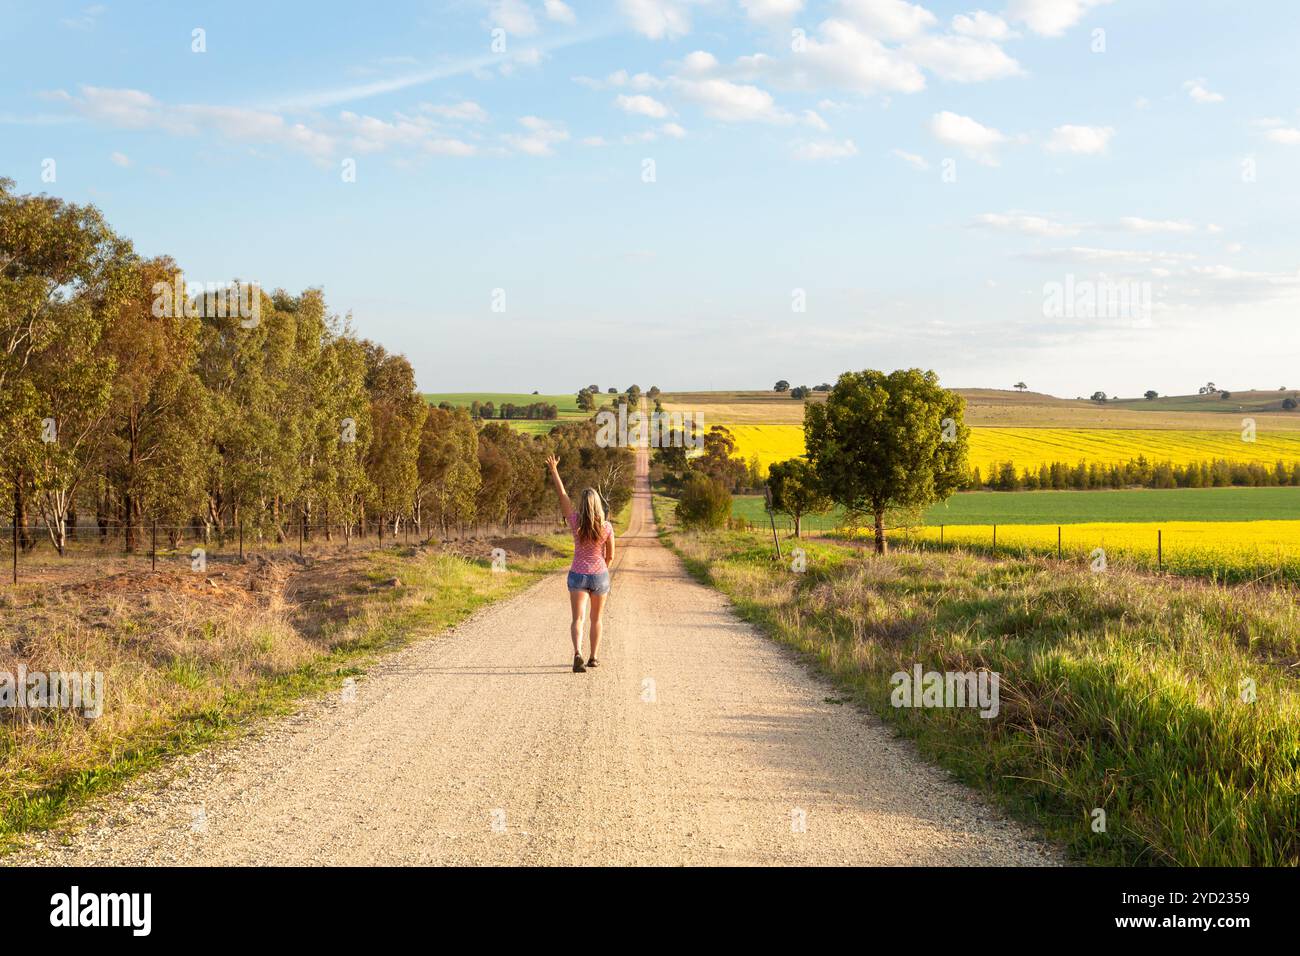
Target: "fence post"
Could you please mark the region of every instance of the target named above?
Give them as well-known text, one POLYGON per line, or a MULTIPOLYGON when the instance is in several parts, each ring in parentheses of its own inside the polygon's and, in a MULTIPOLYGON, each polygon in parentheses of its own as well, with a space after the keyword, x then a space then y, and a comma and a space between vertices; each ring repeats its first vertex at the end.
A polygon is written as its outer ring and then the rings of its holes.
POLYGON ((306 513, 304 508, 300 513, 300 530, 299 553, 302 557, 304 549, 305 533, 306 513))
POLYGON ((940 526, 940 542, 941 548, 944 544, 944 526, 942 523, 940 526))
POLYGON ((243 520, 241 516, 238 531, 239 553, 240 562, 243 562, 244 558, 244 529, 243 520))
POLYGON ((1158 569, 1162 569, 1163 565, 1162 534, 1162 529, 1157 529, 1157 545, 1158 569))
POLYGON ((1058 561, 1062 559, 1062 539, 1061 526, 1058 525, 1058 561))
POLYGON ((13 514, 12 537, 12 568, 13 584, 16 586, 18 582, 18 512, 17 506, 18 494, 16 491, 15 496, 15 506, 13 514))
POLYGON ((156 572, 157 540, 157 529, 156 516, 151 521, 151 571, 156 572))
POLYGON ((997 525, 993 523, 992 528, 992 547, 994 552, 996 552, 997 542, 997 525))

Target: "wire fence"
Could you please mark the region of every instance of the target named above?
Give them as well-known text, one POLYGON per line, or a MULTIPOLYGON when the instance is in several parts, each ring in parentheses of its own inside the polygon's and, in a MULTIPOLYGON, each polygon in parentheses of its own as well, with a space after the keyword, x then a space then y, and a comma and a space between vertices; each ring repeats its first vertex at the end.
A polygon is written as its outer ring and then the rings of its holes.
POLYGON ((56 545, 59 535, 43 523, 0 525, 0 538, 9 552, 10 574, 2 576, 18 585, 24 566, 48 567, 84 560, 115 558, 146 564, 153 570, 183 562, 190 570, 209 561, 243 561, 253 556, 317 556, 398 546, 441 545, 515 537, 541 536, 568 531, 558 517, 501 522, 471 522, 432 527, 405 520, 398 522, 372 519, 352 522, 314 522, 305 519, 251 527, 245 523, 206 528, 200 523, 168 524, 146 519, 129 526, 118 520, 71 523, 64 528, 62 552, 56 545))
MULTIPOLYGON (((1115 561, 1142 570, 1173 573, 1234 583, 1274 581, 1300 585, 1300 540, 1269 540, 1261 545, 1219 548, 1187 541, 1186 535, 1171 534, 1169 529, 1142 524, 1141 530, 1123 533, 1124 523, 1118 523, 1117 530, 1093 540, 1071 532, 1071 525, 935 525, 887 530, 886 535, 890 548, 901 547, 917 551, 950 551, 959 549, 995 557, 1044 557, 1089 564, 1094 571, 1104 571, 1115 561)), ((759 521, 751 518, 732 518, 731 528, 779 538, 777 546, 787 551, 799 546, 794 536, 794 521, 785 515, 771 515, 759 521)), ((872 528, 851 527, 838 523, 811 523, 804 521, 800 530, 804 537, 829 533, 856 543, 872 541, 872 528)))

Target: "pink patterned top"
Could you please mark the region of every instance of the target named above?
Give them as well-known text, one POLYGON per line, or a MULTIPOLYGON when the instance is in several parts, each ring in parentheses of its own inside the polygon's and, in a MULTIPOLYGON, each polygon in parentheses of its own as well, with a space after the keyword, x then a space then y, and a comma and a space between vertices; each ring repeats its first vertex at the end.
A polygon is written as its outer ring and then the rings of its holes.
POLYGON ((571 513, 568 518, 568 523, 573 533, 575 548, 574 556, 570 571, 583 574, 598 574, 606 572, 608 568, 604 558, 604 544, 607 539, 612 539, 614 534, 611 523, 607 521, 603 524, 602 535, 598 541, 582 540, 578 534, 578 525, 579 521, 577 513, 571 513))

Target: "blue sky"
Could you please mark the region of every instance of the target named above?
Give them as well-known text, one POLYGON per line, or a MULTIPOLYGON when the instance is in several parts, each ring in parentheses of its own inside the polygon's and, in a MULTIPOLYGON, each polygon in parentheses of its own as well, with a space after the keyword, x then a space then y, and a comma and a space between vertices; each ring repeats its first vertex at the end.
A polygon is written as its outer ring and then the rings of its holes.
POLYGON ((214 3, 0 3, 0 171, 25 191, 96 203, 143 254, 171 254, 193 282, 245 279, 292 290, 321 285, 333 310, 352 313, 357 331, 409 356, 425 390, 566 391, 585 383, 693 388, 769 387, 777 378, 814 385, 847 369, 927 366, 951 386, 1008 387, 1018 381, 1054 394, 1188 393, 1208 379, 1230 389, 1300 387, 1300 57, 1300 21, 1291 2, 1004 0, 989 5, 891 0, 513 0, 364 4, 214 3), (1132 289, 1128 305, 1051 310, 1051 291, 1132 289))

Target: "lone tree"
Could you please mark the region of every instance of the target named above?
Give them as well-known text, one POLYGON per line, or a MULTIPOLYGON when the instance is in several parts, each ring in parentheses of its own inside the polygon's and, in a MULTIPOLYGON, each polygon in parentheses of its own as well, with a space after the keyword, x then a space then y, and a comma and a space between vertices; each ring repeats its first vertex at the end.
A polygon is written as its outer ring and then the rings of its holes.
POLYGON ((790 387, 789 382, 785 380, 780 380, 775 383, 774 390, 779 393, 788 391, 790 387))
POLYGON ((885 518, 889 511, 915 511, 944 498, 961 486, 966 476, 969 429, 963 425, 964 399, 940 386, 935 372, 912 369, 888 373, 872 370, 842 374, 824 404, 809 404, 805 410, 805 440, 809 459, 827 496, 850 512, 873 516, 876 554, 886 553, 885 518))
POLYGON ((1022 381, 1015 384, 1014 387, 1017 390, 1023 392, 1028 388, 1027 384, 1022 381))
POLYGON ((776 512, 789 515, 794 521, 794 537, 801 538, 801 521, 804 516, 826 513, 834 504, 820 487, 814 467, 804 458, 794 458, 771 464, 768 471, 768 487, 771 492, 772 509, 776 512))
POLYGON ((1158 397, 1158 393, 1154 390, 1149 390, 1144 393, 1144 398, 1147 400, 1153 400, 1158 397))

